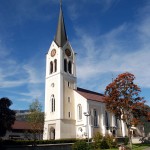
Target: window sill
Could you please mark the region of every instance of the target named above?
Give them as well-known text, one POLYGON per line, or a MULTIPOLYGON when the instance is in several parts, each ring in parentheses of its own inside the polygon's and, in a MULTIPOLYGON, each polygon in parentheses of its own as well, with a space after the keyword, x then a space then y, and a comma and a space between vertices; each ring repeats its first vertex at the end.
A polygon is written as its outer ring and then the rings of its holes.
POLYGON ((77 120, 78 122, 82 122, 82 118, 81 120, 77 120))

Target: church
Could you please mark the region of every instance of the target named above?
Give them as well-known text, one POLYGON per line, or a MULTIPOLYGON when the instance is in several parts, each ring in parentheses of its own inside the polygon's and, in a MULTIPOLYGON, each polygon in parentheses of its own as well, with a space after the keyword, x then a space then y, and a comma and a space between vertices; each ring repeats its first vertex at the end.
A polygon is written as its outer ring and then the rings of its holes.
POLYGON ((82 139, 83 138, 92 138, 95 132, 101 132, 103 135, 110 134, 114 135, 116 137, 124 137, 128 135, 126 126, 124 122, 117 119, 114 115, 110 113, 106 110, 104 101, 103 100, 104 95, 93 91, 91 91, 77 87, 76 62, 76 54, 73 49, 67 37, 63 13, 62 8, 62 4, 60 4, 60 10, 59 14, 58 23, 55 36, 46 55, 46 65, 45 88, 45 118, 43 136, 43 140, 55 139, 78 138, 82 139))

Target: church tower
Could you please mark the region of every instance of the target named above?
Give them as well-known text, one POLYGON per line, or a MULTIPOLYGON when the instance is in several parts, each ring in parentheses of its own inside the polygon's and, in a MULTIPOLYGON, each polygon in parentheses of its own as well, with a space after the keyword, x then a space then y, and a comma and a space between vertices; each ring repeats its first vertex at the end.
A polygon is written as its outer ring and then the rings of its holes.
POLYGON ((46 55, 46 67, 45 88, 45 118, 44 129, 43 138, 44 140, 53 139, 70 138, 74 138, 76 137, 75 130, 75 119, 74 96, 73 89, 76 89, 76 72, 75 53, 72 48, 68 40, 65 27, 62 8, 62 4, 60 2, 60 9, 58 21, 58 24, 55 37, 53 41, 52 42, 47 54, 46 55))

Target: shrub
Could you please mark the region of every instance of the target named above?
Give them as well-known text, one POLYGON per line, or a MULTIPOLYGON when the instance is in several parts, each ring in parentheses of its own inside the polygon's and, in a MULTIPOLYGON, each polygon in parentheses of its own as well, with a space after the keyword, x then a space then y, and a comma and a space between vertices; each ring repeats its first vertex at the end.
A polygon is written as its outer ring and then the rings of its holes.
POLYGON ((86 141, 81 140, 76 142, 72 145, 72 149, 75 150, 88 150, 88 143, 87 145, 86 141))
POLYGON ((101 148, 104 149, 109 149, 110 148, 105 137, 104 136, 102 143, 101 144, 101 148))
POLYGON ((128 145, 129 141, 129 137, 126 136, 124 140, 124 144, 127 145, 128 145))
POLYGON ((103 136, 100 132, 96 132, 98 133, 94 134, 93 141, 94 139, 93 147, 96 149, 101 149, 99 148, 103 149, 106 149, 114 147, 117 147, 117 140, 112 136, 108 134, 104 137, 103 136))
POLYGON ((121 144, 128 145, 129 139, 126 135, 125 137, 121 137, 117 138, 117 141, 119 145, 121 144))
POLYGON ((114 137, 108 134, 104 137, 104 139, 106 142, 109 148, 112 148, 114 143, 114 137))
POLYGON ((37 141, 31 140, 6 140, 0 141, 0 143, 2 143, 4 145, 32 145, 33 143, 40 144, 52 144, 67 143, 73 143, 77 141, 77 139, 62 139, 60 140, 35 140, 37 141))
POLYGON ((94 145, 93 145, 95 149, 97 149, 101 147, 101 144, 103 139, 103 135, 99 132, 98 132, 96 133, 95 133, 93 137, 94 143, 94 145))

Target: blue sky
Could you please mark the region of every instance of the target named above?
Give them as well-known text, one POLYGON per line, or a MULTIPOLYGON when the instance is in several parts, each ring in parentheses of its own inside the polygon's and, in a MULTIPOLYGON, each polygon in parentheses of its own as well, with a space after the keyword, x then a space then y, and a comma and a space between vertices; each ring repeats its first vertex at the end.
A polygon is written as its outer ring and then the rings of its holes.
MULTIPOLYGON (((118 74, 125 72, 130 72, 134 74, 136 78, 135 83, 141 87, 141 96, 144 96, 150 106, 150 0, 63 0, 63 9, 66 28, 69 40, 74 50, 77 54, 77 68, 78 86, 87 89, 103 93, 105 88, 111 81, 113 75, 114 79, 118 74)), ((3 1, 1 0, 0 11, 0 97, 7 97, 11 99, 13 103, 11 108, 16 109, 28 109, 29 104, 33 102, 37 97, 42 104, 44 109, 45 68, 45 56, 54 37, 57 25, 59 10, 59 0, 7 0, 3 1)))

